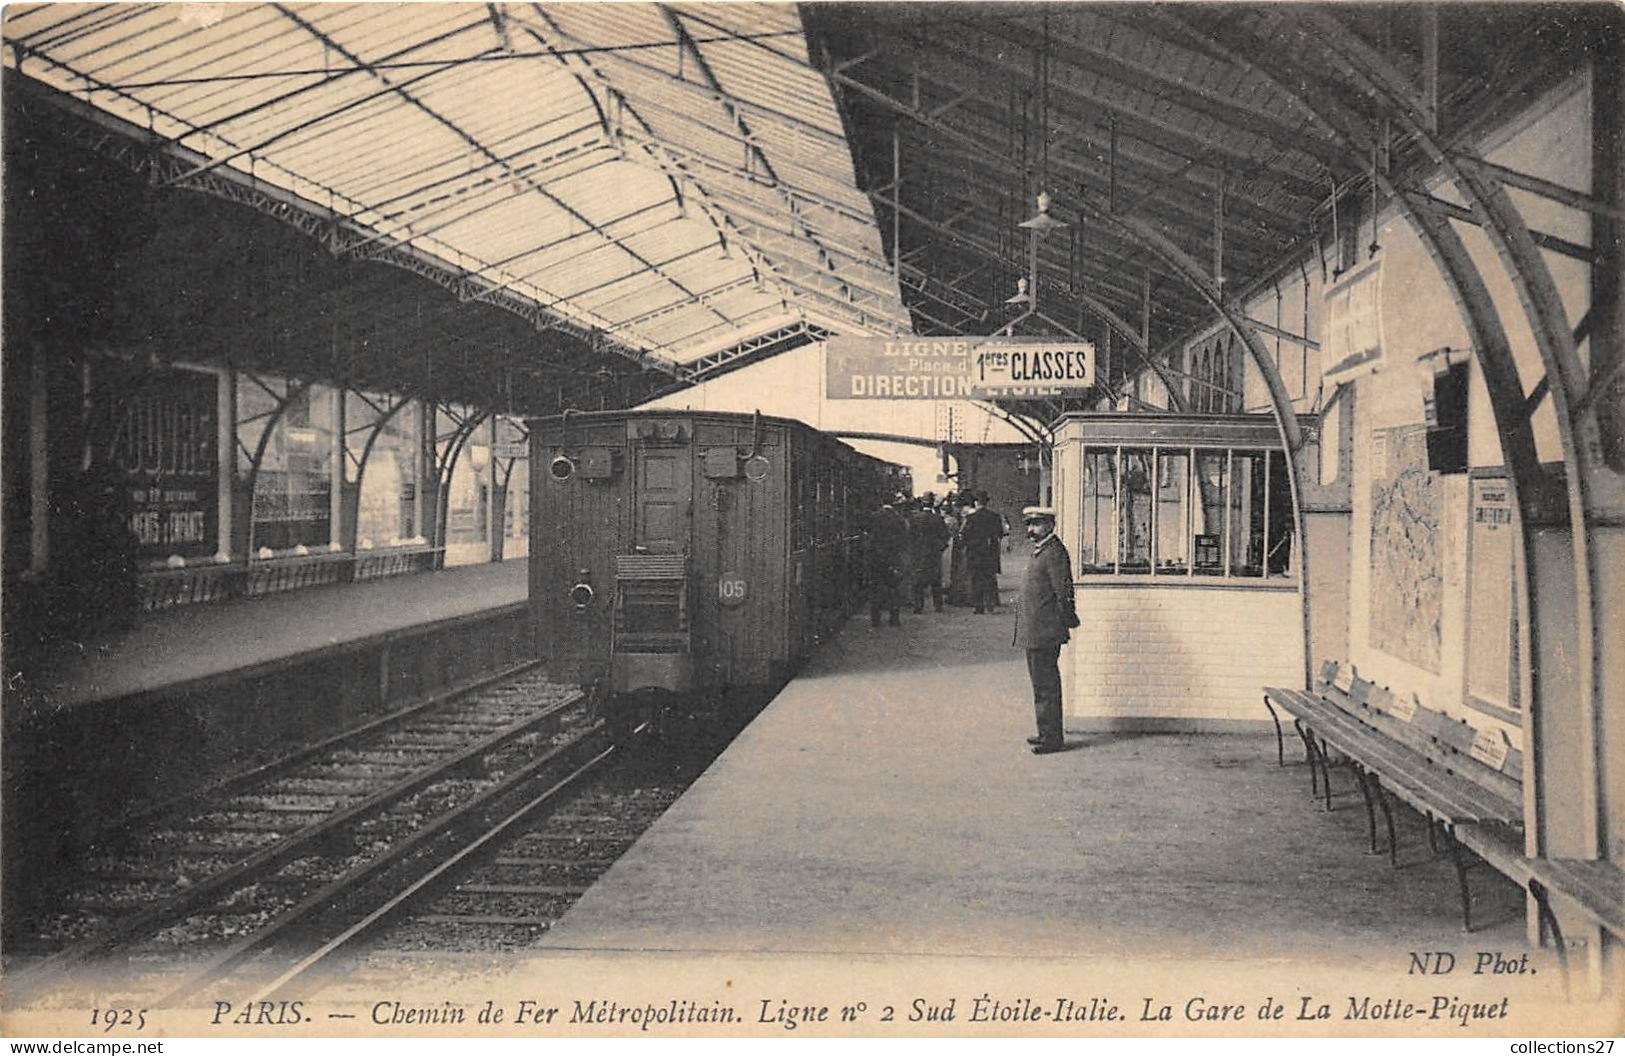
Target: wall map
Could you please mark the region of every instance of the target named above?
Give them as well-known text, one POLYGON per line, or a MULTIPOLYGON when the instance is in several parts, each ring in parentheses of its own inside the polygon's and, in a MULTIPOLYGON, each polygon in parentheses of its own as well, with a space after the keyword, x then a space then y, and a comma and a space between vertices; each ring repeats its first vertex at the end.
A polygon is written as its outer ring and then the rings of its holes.
POLYGON ((1374 648, 1434 673, 1440 672, 1442 581, 1436 474, 1428 470, 1424 427, 1417 425, 1375 431, 1372 438, 1373 461, 1369 641, 1374 648))

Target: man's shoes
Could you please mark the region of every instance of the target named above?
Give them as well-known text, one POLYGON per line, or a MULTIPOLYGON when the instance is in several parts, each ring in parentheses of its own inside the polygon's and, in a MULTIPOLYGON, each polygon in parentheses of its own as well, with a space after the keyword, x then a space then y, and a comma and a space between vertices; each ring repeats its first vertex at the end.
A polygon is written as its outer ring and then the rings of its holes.
POLYGON ((1035 735, 1026 737, 1026 743, 1036 746, 1043 743, 1043 738, 1040 736, 1035 735))
POLYGON ((1057 753, 1065 751, 1066 747, 1064 743, 1050 743, 1040 742, 1031 748, 1032 753, 1036 755, 1040 755, 1057 753))
POLYGON ((972 613, 978 615, 985 614, 985 608, 975 608, 972 613))

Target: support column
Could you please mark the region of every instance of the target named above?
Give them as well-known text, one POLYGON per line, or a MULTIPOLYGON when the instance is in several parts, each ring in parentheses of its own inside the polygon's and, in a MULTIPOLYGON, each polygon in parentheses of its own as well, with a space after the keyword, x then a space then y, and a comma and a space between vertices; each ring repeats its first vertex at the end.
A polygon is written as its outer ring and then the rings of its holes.
POLYGON ((49 507, 50 491, 50 468, 48 430, 49 383, 44 358, 35 349, 31 354, 29 389, 29 457, 30 535, 29 568, 31 573, 42 576, 48 571, 50 559, 49 507))
POLYGON ((342 384, 333 388, 335 404, 333 413, 334 439, 330 455, 330 472, 329 547, 337 544, 339 548, 353 551, 353 531, 347 533, 344 526, 346 466, 346 436, 348 388, 342 384))
POLYGON ((217 393, 217 540, 216 562, 229 563, 237 553, 233 549, 233 527, 236 522, 234 507, 234 485, 237 463, 237 373, 233 370, 227 369, 218 376, 217 393))
POLYGON ((438 410, 434 400, 424 399, 419 401, 420 415, 417 498, 418 502, 418 535, 434 546, 439 536, 438 512, 439 508, 439 480, 437 450, 438 410))
MULTIPOLYGON (((1605 212, 1591 213, 1593 250, 1589 371, 1592 389, 1588 393, 1599 427, 1602 471, 1618 481, 1625 468, 1625 330, 1625 222, 1605 212)), ((1603 782, 1599 805, 1600 855, 1616 863, 1625 862, 1625 696, 1625 644, 1606 628, 1618 624, 1607 616, 1625 606, 1625 573, 1614 560, 1598 561, 1596 607, 1604 631, 1596 636, 1597 766, 1603 782)), ((1592 196, 1615 210, 1625 208, 1625 103, 1625 35, 1616 29, 1598 35, 1592 70, 1592 196)), ((1625 511, 1618 503, 1600 504, 1591 528, 1593 551, 1599 555, 1617 554, 1625 544, 1625 511)))
POLYGON ((489 467, 491 482, 489 513, 489 553, 491 562, 499 563, 503 560, 507 514, 508 487, 515 460, 498 458, 498 445, 502 434, 497 416, 492 414, 490 421, 490 451, 489 467))

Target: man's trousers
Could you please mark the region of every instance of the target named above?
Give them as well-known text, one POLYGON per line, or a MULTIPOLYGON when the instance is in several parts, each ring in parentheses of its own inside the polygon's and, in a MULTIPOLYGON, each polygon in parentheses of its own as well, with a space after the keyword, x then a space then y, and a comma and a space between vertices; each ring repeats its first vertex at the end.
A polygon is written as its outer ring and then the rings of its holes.
POLYGON ((1064 740, 1062 725, 1062 685, 1058 662, 1061 644, 1026 649, 1029 676, 1032 685, 1038 737, 1046 745, 1061 745, 1064 740))

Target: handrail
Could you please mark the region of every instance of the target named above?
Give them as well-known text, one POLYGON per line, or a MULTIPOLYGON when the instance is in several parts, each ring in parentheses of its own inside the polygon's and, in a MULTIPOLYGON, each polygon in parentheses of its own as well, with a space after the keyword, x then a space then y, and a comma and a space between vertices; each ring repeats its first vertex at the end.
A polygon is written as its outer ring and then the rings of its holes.
POLYGON ((319 586, 368 581, 435 570, 443 566, 444 547, 414 546, 341 553, 324 553, 251 560, 246 563, 214 564, 146 571, 137 578, 141 609, 149 613, 186 605, 212 603, 238 598, 256 597, 319 586))

